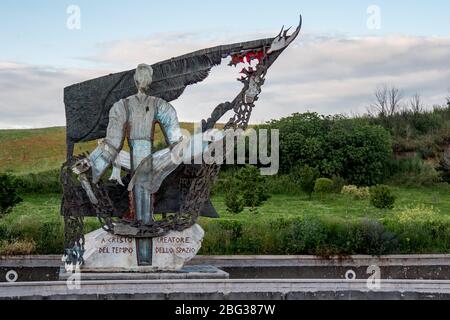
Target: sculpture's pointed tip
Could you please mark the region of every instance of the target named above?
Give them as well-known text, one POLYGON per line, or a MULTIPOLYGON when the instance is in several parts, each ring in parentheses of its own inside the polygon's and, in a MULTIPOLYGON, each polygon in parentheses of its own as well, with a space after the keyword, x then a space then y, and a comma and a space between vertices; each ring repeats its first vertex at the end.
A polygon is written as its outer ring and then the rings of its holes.
POLYGON ((282 34, 283 34, 284 28, 286 26, 283 25, 281 30, 277 37, 280 38, 281 38, 282 34))

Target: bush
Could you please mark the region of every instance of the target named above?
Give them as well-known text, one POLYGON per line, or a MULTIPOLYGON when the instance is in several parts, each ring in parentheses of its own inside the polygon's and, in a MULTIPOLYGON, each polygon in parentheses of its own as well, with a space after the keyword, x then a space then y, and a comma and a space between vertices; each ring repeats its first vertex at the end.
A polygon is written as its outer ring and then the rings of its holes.
MULTIPOLYGON (((231 254, 262 255, 315 255, 325 257, 336 255, 367 254, 374 255, 399 253, 399 246, 398 235, 384 226, 381 222, 369 219, 359 219, 353 220, 329 218, 311 215, 264 220, 255 220, 243 222, 228 220, 209 220, 201 224, 205 228, 206 234, 201 253, 206 255, 231 254)), ((450 234, 441 229, 440 237, 450 234)), ((415 249, 419 248, 420 244, 415 242, 415 249)))
POLYGON ((432 223, 440 218, 439 211, 431 207, 427 207, 424 205, 419 205, 421 206, 407 208, 403 209, 400 213, 396 214, 395 218, 399 223, 404 224, 411 224, 419 222, 425 222, 432 223))
POLYGON ((290 195, 297 196, 302 194, 303 192, 298 184, 294 181, 290 175, 278 175, 274 176, 267 176, 265 184, 270 195, 290 195))
POLYGON ((347 185, 349 186, 344 186, 341 191, 341 194, 348 195, 349 195, 358 200, 367 199, 370 197, 370 189, 367 187, 359 187, 352 185, 347 185))
POLYGON ((293 180, 300 186, 301 190, 307 194, 311 198, 312 194, 314 190, 316 180, 319 174, 318 170, 307 165, 305 166, 297 166, 292 170, 291 175, 293 180))
POLYGON ((217 191, 225 190, 225 203, 229 212, 234 213, 241 213, 244 207, 248 207, 255 208, 261 206, 264 202, 268 200, 270 196, 266 184, 266 177, 261 176, 259 169, 254 166, 248 165, 234 172, 227 172, 221 176, 224 177, 215 185, 214 190, 217 191))
POLYGON ((438 168, 439 177, 442 182, 450 184, 450 166, 442 160, 440 165, 438 168))
POLYGON ((282 173, 288 173, 296 166, 302 167, 307 165, 311 167, 317 167, 321 176, 330 177, 337 174, 352 184, 367 186, 382 182, 392 151, 392 147, 389 132, 380 126, 373 126, 357 119, 348 119, 342 116, 320 116, 315 113, 305 113, 303 114, 295 114, 290 117, 280 119, 259 127, 263 129, 278 129, 280 133, 280 169, 282 173))
POLYGON ((383 224, 377 221, 368 219, 364 219, 350 227, 350 234, 349 239, 354 241, 350 251, 355 254, 380 255, 394 253, 398 250, 398 240, 396 235, 385 228, 383 224))
POLYGON ((431 207, 421 206, 406 208, 399 213, 389 218, 386 223, 388 228, 400 236, 400 249, 402 253, 433 253, 448 252, 450 249, 450 221, 447 217, 439 215, 439 211, 431 207))
POLYGON ((390 168, 390 175, 393 176, 390 181, 396 184, 410 187, 431 186, 435 185, 440 182, 441 179, 437 170, 433 166, 429 164, 424 162, 421 158, 417 157, 410 157, 412 158, 407 158, 396 160, 391 161, 390 168))
POLYGON ((334 189, 334 185, 332 180, 327 178, 318 178, 315 183, 314 192, 320 194, 325 194, 332 193, 334 189))
POLYGON ((0 174, 0 216, 5 214, 9 212, 12 208, 23 201, 18 194, 19 184, 16 178, 11 175, 7 174, 0 174))
POLYGON ((256 166, 247 165, 236 172, 235 178, 237 181, 237 185, 239 190, 242 195, 242 199, 244 207, 250 207, 254 208, 259 206, 269 199, 269 195, 266 188, 265 183, 266 178, 260 174, 259 170, 256 166))
POLYGON ((431 165, 427 163, 424 163, 422 169, 419 173, 419 174, 414 177, 408 181, 407 185, 420 186, 433 186, 441 182, 441 178, 438 171, 431 165))
POLYGON ((230 177, 226 183, 227 187, 225 197, 225 203, 228 212, 235 214, 241 213, 243 211, 244 207, 242 199, 240 196, 240 191, 237 185, 236 179, 234 177, 230 177))
POLYGON ((337 175, 335 175, 332 177, 333 185, 333 191, 336 193, 341 193, 341 192, 343 188, 346 184, 346 183, 345 179, 337 175))
POLYGON ((380 209, 393 209, 394 207, 395 201, 396 199, 391 190, 388 186, 382 185, 378 185, 376 186, 371 188, 370 191, 370 201, 373 206, 380 209))
POLYGON ((24 193, 62 193, 62 187, 60 181, 60 170, 52 170, 48 171, 39 173, 32 173, 17 177, 19 185, 19 192, 23 194, 24 193))

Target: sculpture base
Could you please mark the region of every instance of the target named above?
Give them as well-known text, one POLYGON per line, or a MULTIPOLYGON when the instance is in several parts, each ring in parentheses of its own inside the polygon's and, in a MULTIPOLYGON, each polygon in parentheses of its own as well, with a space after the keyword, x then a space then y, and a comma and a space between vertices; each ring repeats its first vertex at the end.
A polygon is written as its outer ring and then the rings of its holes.
MULTIPOLYGON (((85 264, 81 266, 80 272, 111 273, 125 272, 144 273, 165 271, 172 272, 181 270, 187 262, 196 256, 201 247, 203 238, 205 233, 199 225, 195 225, 181 232, 172 231, 166 236, 152 239, 151 253, 152 263, 148 265, 139 265, 138 260, 137 240, 133 238, 129 238, 113 235, 101 229, 85 235, 85 251, 84 256, 85 264)), ((66 265, 66 271, 70 272, 74 270, 72 265, 66 265)))
MULTIPOLYGON (((170 272, 133 273, 132 272, 122 273, 104 273, 82 272, 79 275, 79 279, 82 281, 111 280, 167 280, 190 279, 229 279, 229 275, 228 273, 213 266, 203 265, 198 266, 187 266, 178 271, 170 272)), ((59 280, 66 281, 73 278, 74 274, 66 271, 64 267, 61 267, 59 275, 59 280)))

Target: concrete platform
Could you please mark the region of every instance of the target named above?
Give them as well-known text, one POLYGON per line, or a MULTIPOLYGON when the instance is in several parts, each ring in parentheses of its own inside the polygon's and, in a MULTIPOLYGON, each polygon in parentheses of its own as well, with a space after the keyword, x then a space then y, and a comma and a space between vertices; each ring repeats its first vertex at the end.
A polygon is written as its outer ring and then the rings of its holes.
POLYGON ((357 280, 353 281, 337 280, 228 280, 168 280, 98 281, 82 281, 77 288, 71 287, 65 282, 0 283, 0 299, 13 300, 21 299, 70 300, 74 299, 83 300, 106 300, 130 299, 153 300, 292 300, 318 300, 322 299, 335 300, 365 300, 369 299, 386 300, 450 300, 450 281, 396 280, 383 280, 379 290, 373 291, 368 288, 366 281, 357 280))
MULTIPOLYGON (((366 266, 374 263, 380 266, 397 266, 401 265, 416 266, 422 266, 426 265, 433 266, 445 266, 450 265, 450 254, 424 254, 422 255, 387 255, 378 257, 374 256, 361 255, 357 255, 345 257, 331 257, 326 259, 315 256, 298 256, 294 255, 286 256, 278 255, 274 256, 266 255, 262 256, 254 255, 203 256, 198 255, 186 265, 200 265, 204 264, 220 267, 274 267, 297 266, 304 266, 306 267, 343 265, 348 266, 366 266)), ((61 255, 28 255, 24 256, 0 256, 0 267, 59 267, 61 266, 61 255)))
MULTIPOLYGON (((129 280, 166 280, 189 279, 228 279, 230 275, 226 272, 221 270, 216 267, 208 265, 199 265, 195 266, 187 266, 176 272, 162 272, 140 273, 104 273, 82 272, 80 275, 81 281, 110 280, 122 281, 129 280)), ((60 281, 65 281, 74 275, 68 272, 61 266, 59 277, 60 281)))
MULTIPOLYGON (((330 258, 326 259, 312 256, 197 256, 186 265, 210 265, 230 273, 230 279, 345 279, 346 272, 350 270, 355 272, 358 279, 366 279, 370 276, 367 272, 369 266, 375 265, 381 268, 381 279, 412 280, 416 279, 423 280, 450 280, 450 255, 396 255, 375 257, 371 256, 355 256, 330 258)), ((62 264, 60 256, 28 256, 6 257, 0 256, 0 283, 5 282, 6 273, 14 269, 19 275, 18 282, 47 281, 58 281, 60 270, 62 264)))

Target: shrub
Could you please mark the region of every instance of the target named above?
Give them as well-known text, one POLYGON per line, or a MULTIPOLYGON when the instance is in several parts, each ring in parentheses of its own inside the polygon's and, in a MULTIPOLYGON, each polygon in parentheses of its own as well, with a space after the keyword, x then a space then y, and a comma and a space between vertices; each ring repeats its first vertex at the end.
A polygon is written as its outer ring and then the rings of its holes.
POLYGON ((307 215, 307 216, 296 219, 292 222, 286 236, 285 242, 286 248, 289 254, 316 254, 320 251, 323 251, 323 248, 327 241, 326 227, 323 221, 318 217, 311 215, 307 215))
POLYGON ((236 171, 230 171, 222 174, 222 179, 216 183, 214 188, 215 192, 225 190, 225 203, 229 212, 234 213, 241 213, 244 207, 248 207, 255 208, 261 205, 268 200, 270 196, 266 184, 266 177, 261 176, 259 169, 254 166, 248 165, 236 171))
POLYGON ((370 197, 370 189, 367 187, 359 187, 352 185, 347 185, 349 186, 344 186, 341 191, 341 194, 348 195, 349 195, 358 200, 367 199, 370 197))
POLYGON ((246 254, 250 255, 255 254, 269 255, 300 254, 316 255, 324 257, 335 255, 364 254, 389 254, 398 253, 399 248, 397 235, 386 227, 379 221, 367 219, 357 219, 348 221, 348 219, 320 217, 313 215, 277 219, 261 220, 254 220, 243 222, 231 220, 209 220, 202 224, 206 231, 206 235, 201 254, 246 254))
POLYGON ((413 177, 408 181, 407 185, 420 186, 432 186, 438 184, 441 180, 441 178, 438 171, 431 165, 427 163, 424 163, 422 169, 419 173, 419 174, 414 177, 413 177))
POLYGON ((439 165, 438 171, 440 179, 443 182, 450 184, 450 169, 447 168, 448 165, 446 164, 442 161, 440 167, 439 165))
POLYGON ((296 166, 291 173, 293 180, 299 185, 303 192, 305 192, 311 198, 312 194, 314 190, 316 180, 319 174, 317 169, 307 165, 305 166, 296 166))
POLYGON ((448 252, 450 249, 450 220, 446 217, 440 215, 438 210, 422 205, 415 207, 405 208, 399 213, 389 218, 386 224, 394 232, 400 236, 401 244, 400 249, 402 253, 433 253, 448 252))
POLYGON ((388 186, 382 185, 378 185, 376 186, 371 188, 370 191, 370 201, 373 206, 380 209, 393 209, 394 207, 395 201, 396 199, 392 192, 392 191, 388 186))
POLYGON ((333 192, 334 185, 332 180, 327 178, 318 178, 315 183, 314 192, 320 194, 327 194, 333 192))
POLYGON ((7 174, 0 174, 0 216, 7 213, 15 206, 23 201, 18 194, 19 184, 16 178, 11 175, 7 174))
POLYGON ((230 190, 226 192, 225 199, 225 203, 228 212, 235 214, 241 213, 244 209, 244 207, 242 199, 240 198, 236 189, 232 190, 230 190))
POLYGON ((399 223, 404 224, 408 224, 420 222, 434 222, 440 218, 439 211, 431 207, 427 207, 424 205, 420 205, 416 207, 411 207, 403 209, 401 212, 397 213, 395 217, 399 223))
POLYGON ((292 195, 297 196, 302 194, 303 192, 298 184, 294 181, 290 175, 277 175, 275 176, 268 176, 266 179, 266 183, 267 191, 272 195, 292 195))
POLYGON ((346 183, 345 179, 340 176, 336 175, 335 174, 332 178, 333 186, 333 191, 336 193, 341 193, 341 192, 343 188, 346 184, 346 183))
POLYGON ((224 189, 226 190, 225 195, 225 203, 228 212, 235 214, 242 212, 244 208, 243 202, 240 190, 238 186, 238 182, 234 175, 229 175, 222 184, 224 189))
POLYGON ((348 238, 355 242, 352 247, 351 250, 353 254, 382 255, 396 252, 398 249, 398 240, 396 235, 385 228, 383 224, 377 221, 368 219, 363 219, 362 221, 352 226, 350 230, 350 237, 348 238))
POLYGON ((391 182, 401 185, 406 186, 412 186, 416 187, 425 186, 431 186, 435 185, 440 182, 441 179, 437 170, 431 165, 425 162, 418 157, 411 157, 392 161, 390 165, 390 169, 392 177, 391 182))
POLYGON ((52 170, 48 171, 39 173, 31 173, 17 177, 19 185, 19 192, 23 194, 24 193, 44 193, 42 192, 51 193, 62 193, 62 187, 60 181, 60 170, 52 170))
POLYGON ((280 133, 280 169, 282 173, 289 173, 294 166, 302 167, 306 165, 317 168, 322 176, 328 176, 339 175, 350 183, 358 185, 372 185, 382 182, 387 165, 392 152, 391 139, 388 131, 380 126, 371 125, 357 119, 348 119, 343 116, 321 116, 315 113, 305 113, 303 114, 295 114, 290 117, 275 120, 259 128, 266 129, 278 129, 280 133))
POLYGON ((388 132, 382 127, 364 124, 354 119, 342 119, 342 120, 334 122, 326 137, 327 141, 324 147, 324 151, 326 155, 326 160, 321 162, 321 174, 330 175, 338 174, 352 184, 360 186, 368 186, 380 183, 384 180, 387 166, 392 153, 392 147, 391 138, 388 132))
POLYGON ((248 207, 257 207, 269 199, 269 195, 266 188, 265 183, 266 178, 260 174, 259 169, 255 166, 247 165, 236 172, 235 178, 237 181, 238 190, 242 195, 243 206, 248 207))

